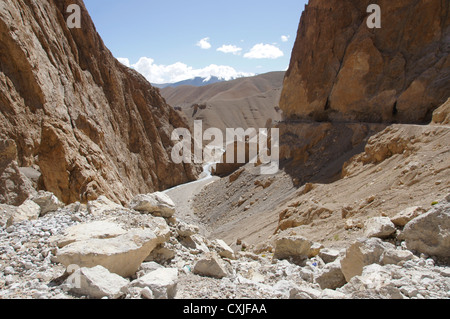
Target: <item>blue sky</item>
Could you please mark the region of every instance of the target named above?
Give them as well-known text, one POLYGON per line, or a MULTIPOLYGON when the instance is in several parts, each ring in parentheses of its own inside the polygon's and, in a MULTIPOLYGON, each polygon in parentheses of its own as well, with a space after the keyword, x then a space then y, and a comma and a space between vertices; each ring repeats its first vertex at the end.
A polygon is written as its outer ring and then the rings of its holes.
POLYGON ((279 1, 255 0, 190 0, 157 1, 149 0, 83 0, 96 26, 106 45, 119 60, 133 67, 154 83, 174 82, 197 76, 205 76, 212 75, 225 77, 240 76, 285 70, 288 66, 301 14, 308 0, 283 0, 279 1))

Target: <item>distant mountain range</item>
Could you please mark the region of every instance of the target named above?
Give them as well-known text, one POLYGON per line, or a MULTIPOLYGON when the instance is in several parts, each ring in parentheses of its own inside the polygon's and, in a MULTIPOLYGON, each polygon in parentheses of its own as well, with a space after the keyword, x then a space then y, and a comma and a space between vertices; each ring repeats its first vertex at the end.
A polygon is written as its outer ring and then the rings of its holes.
POLYGON ((199 87, 220 82, 224 82, 225 80, 219 78, 214 76, 213 76, 209 78, 210 79, 206 78, 198 77, 174 83, 158 84, 154 84, 152 83, 153 86, 161 89, 169 87, 190 86, 199 87))
POLYGON ((217 83, 199 86, 186 86, 168 87, 161 89, 162 96, 166 99, 167 103, 185 115, 188 121, 192 126, 195 120, 202 120, 204 129, 213 127, 218 128, 225 132, 226 128, 239 127, 246 129, 251 127, 256 128, 265 128, 268 122, 281 120, 282 114, 278 106, 285 72, 273 72, 250 77, 244 77, 229 81, 220 81, 217 83))

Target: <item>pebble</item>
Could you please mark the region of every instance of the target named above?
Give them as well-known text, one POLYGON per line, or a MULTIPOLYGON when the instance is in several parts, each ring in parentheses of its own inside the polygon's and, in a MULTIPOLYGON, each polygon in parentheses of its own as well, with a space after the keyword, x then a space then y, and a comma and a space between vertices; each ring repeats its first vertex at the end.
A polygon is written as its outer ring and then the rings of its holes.
POLYGON ((5 274, 6 275, 10 275, 15 274, 15 271, 13 267, 9 266, 7 267, 3 270, 4 275, 5 274))

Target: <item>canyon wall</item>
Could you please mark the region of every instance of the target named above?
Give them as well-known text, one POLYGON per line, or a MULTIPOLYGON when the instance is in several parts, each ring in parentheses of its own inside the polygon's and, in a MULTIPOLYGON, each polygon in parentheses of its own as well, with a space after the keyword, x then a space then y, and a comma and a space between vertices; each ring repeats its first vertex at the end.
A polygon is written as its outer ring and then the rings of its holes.
POLYGON ((288 119, 311 119, 317 121, 360 121, 376 123, 429 123, 434 110, 447 100, 450 90, 450 30, 449 1, 445 0, 400 0, 396 1, 380 0, 310 0, 302 16, 289 68, 286 74, 280 105, 288 119), (369 29, 366 22, 371 13, 367 13, 368 6, 375 3, 381 7, 381 28, 369 29))
POLYGON ((39 188, 51 191, 66 203, 91 200, 103 194, 118 202, 127 202, 133 195, 165 189, 195 179, 197 175, 197 168, 189 165, 176 165, 169 159, 173 143, 170 138, 174 128, 189 126, 162 98, 158 89, 152 87, 141 75, 119 63, 105 46, 81 0, 1 0, 0 7, 0 138, 15 143, 17 156, 12 160, 20 167, 33 169, 40 177, 38 182, 39 188), (81 28, 68 28, 66 19, 71 15, 65 11, 70 4, 78 4, 81 9, 81 28))

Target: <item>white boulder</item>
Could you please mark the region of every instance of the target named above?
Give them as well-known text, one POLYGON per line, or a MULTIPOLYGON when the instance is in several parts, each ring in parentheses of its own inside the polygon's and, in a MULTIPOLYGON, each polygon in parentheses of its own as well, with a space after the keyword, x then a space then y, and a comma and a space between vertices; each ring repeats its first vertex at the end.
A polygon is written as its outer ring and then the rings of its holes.
POLYGON ((284 236, 275 240, 275 249, 273 259, 291 259, 295 263, 301 263, 309 257, 311 249, 313 243, 306 238, 299 236, 284 236))
POLYGON ((403 227, 410 221, 424 213, 426 212, 423 208, 416 206, 413 207, 409 207, 402 211, 392 218, 391 217, 391 222, 395 225, 399 227, 403 227))
POLYGON ((428 212, 410 221, 405 227, 400 237, 405 240, 408 249, 419 253, 423 253, 440 258, 450 263, 450 202, 444 200, 444 202, 435 206, 428 212))
POLYGON ((56 256, 56 260, 67 267, 71 265, 76 265, 89 268, 100 265, 108 269, 110 272, 115 273, 123 277, 130 277, 134 275, 142 263, 151 252, 158 244, 159 240, 152 230, 148 229, 133 229, 122 235, 113 238, 105 239, 97 239, 97 238, 79 241, 70 244, 59 250, 56 256))
POLYGON ((365 225, 364 235, 369 238, 373 237, 382 238, 387 238, 394 234, 396 230, 395 226, 388 217, 376 217, 368 220, 365 225))
POLYGON ((65 206, 53 193, 44 191, 39 191, 37 195, 35 195, 32 199, 35 203, 39 205, 41 209, 40 212, 40 216, 43 216, 50 212, 53 212, 65 206))
POLYGON ((174 268, 159 268, 131 282, 130 286, 132 287, 149 288, 151 291, 154 299, 174 299, 177 291, 178 274, 178 270, 174 268))
POLYGON ((106 297, 110 299, 119 299, 123 294, 122 289, 129 284, 128 280, 110 272, 105 268, 101 266, 97 266, 92 268, 80 268, 70 275, 66 282, 71 292, 78 295, 85 296, 96 299, 100 299, 106 297))
POLYGON ((315 278, 315 282, 323 289, 336 289, 341 287, 346 284, 346 280, 342 271, 340 262, 338 261, 327 264, 315 278))
POLYGON ((104 196, 100 196, 97 200, 91 201, 88 202, 87 207, 88 212, 93 215, 99 215, 106 212, 118 210, 123 208, 124 207, 110 200, 106 197, 104 196))
POLYGON ((347 249, 345 257, 340 261, 342 272, 347 282, 349 282, 353 277, 361 275, 365 266, 373 264, 379 264, 381 261, 381 257, 386 250, 394 249, 394 245, 384 242, 378 238, 364 238, 358 240, 347 249))
POLYGON ((134 210, 142 212, 149 213, 166 218, 170 218, 175 214, 176 208, 174 203, 170 197, 166 194, 161 192, 157 192, 152 194, 142 194, 138 195, 130 202, 129 207, 134 210))
POLYGON ((62 248, 74 242, 79 241, 83 241, 91 239, 103 239, 114 238, 121 235, 125 234, 126 232, 122 227, 117 224, 113 222, 107 221, 96 221, 94 222, 78 224, 65 230, 63 235, 52 238, 50 240, 57 242, 57 247, 62 248))
POLYGON ((220 279, 226 277, 228 273, 226 266, 222 260, 214 253, 208 253, 195 264, 193 271, 193 273, 198 275, 203 276, 211 277, 220 279))
POLYGON ((34 201, 27 199, 23 204, 16 208, 14 208, 10 211, 12 212, 7 222, 7 226, 10 226, 14 224, 29 220, 36 220, 39 218, 41 207, 34 202, 34 201))
POLYGON ((213 241, 213 243, 215 246, 216 250, 221 257, 231 259, 235 259, 234 251, 223 241, 223 240, 217 239, 213 241))

